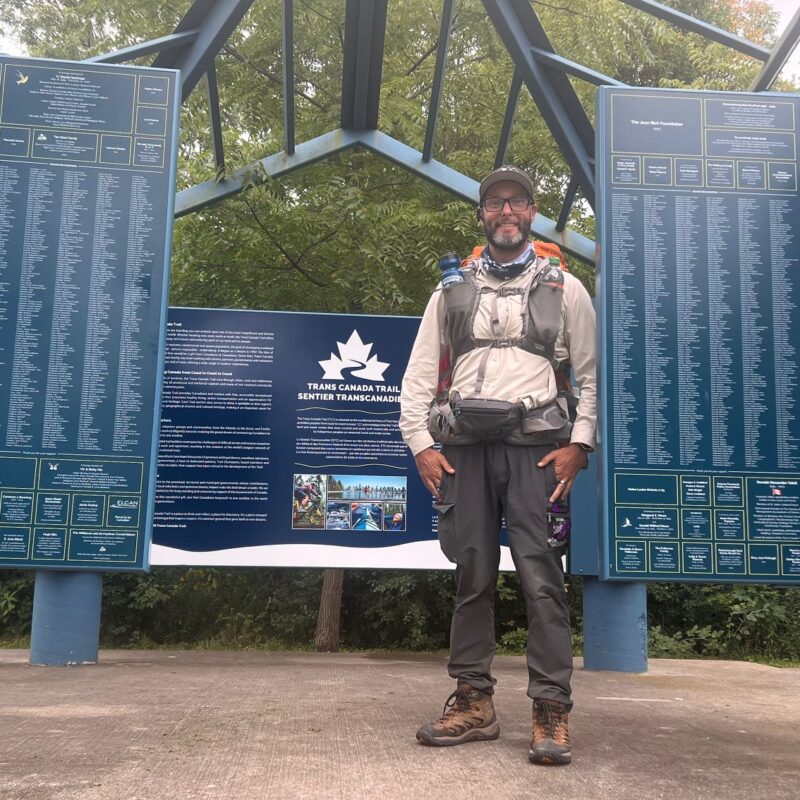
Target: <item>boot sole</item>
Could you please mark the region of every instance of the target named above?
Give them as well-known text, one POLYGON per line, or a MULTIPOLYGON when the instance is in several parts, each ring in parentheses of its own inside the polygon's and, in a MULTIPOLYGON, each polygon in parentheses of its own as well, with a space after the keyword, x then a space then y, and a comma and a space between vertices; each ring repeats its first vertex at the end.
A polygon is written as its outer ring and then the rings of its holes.
POLYGON ((561 753, 535 753, 532 749, 529 753, 529 762, 536 764, 550 766, 556 766, 571 764, 571 752, 561 753))
POLYGON ((448 737, 437 737, 432 735, 425 731, 421 731, 416 734, 417 740, 424 745, 437 747, 454 746, 469 742, 495 740, 499 737, 499 725, 497 721, 486 727, 471 729, 458 736, 448 737))

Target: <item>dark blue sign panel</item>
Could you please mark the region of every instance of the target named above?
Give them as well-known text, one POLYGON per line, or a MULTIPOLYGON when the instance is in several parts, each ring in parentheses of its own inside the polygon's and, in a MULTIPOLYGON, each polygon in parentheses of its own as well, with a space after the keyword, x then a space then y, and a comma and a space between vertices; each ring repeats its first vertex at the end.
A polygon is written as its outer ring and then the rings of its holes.
POLYGON ((398 430, 400 385, 419 324, 418 318, 171 308, 169 312, 152 560, 158 564, 339 566, 429 568, 451 567, 440 551, 436 531, 436 514, 398 430))
POLYGON ((800 98, 794 95, 602 88, 598 96, 598 166, 602 260, 600 325, 604 355, 601 364, 602 477, 605 497, 602 578, 795 583, 800 579, 800 400, 798 396, 800 324, 800 196, 797 183, 800 98))
POLYGON ((147 569, 155 482, 155 463, 174 192, 179 96, 176 71, 0 57, 0 428, 0 566, 73 569, 136 570, 147 569))

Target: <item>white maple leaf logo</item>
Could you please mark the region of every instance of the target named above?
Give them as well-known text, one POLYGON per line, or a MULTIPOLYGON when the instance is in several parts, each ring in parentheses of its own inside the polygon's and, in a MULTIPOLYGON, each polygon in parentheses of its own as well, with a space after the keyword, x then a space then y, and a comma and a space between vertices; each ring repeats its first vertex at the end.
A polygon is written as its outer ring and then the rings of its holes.
POLYGON ((383 374, 390 363, 379 361, 376 355, 369 356, 373 343, 364 343, 355 329, 346 343, 337 342, 339 356, 332 353, 330 359, 317 362, 324 370, 323 379, 340 380, 344 378, 342 371, 346 369, 360 368, 351 372, 352 376, 376 382, 385 382, 383 374))

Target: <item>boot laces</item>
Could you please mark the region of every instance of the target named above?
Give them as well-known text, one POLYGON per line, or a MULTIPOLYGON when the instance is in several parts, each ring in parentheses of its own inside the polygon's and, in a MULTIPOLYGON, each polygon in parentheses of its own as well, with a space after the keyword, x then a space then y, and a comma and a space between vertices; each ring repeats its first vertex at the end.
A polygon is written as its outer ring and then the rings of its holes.
POLYGON ((555 738, 557 732, 564 720, 565 711, 562 708, 546 703, 537 704, 537 720, 545 729, 547 738, 555 738))
POLYGON ((452 692, 445 702, 442 714, 443 719, 455 713, 468 711, 471 707, 469 696, 471 689, 459 688, 452 692))

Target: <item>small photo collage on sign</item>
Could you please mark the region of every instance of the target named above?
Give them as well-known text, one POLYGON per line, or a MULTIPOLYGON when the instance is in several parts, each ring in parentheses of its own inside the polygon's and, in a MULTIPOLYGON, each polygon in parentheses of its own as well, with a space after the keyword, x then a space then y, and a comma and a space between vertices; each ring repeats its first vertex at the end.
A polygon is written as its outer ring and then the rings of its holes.
POLYGON ((299 473, 293 476, 292 517, 292 528, 339 531, 406 532, 407 493, 406 478, 393 476, 324 474, 299 473))

